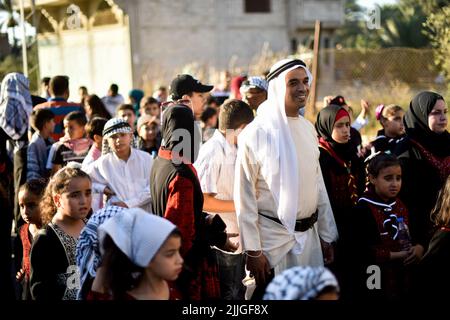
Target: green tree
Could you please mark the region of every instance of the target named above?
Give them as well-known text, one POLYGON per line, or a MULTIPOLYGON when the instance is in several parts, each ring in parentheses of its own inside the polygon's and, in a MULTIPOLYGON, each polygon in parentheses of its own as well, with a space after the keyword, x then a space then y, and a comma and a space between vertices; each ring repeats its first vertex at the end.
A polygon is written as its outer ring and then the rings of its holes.
MULTIPOLYGON (((344 25, 341 29, 337 31, 337 40, 343 47, 352 48, 373 48, 396 47, 408 47, 419 48, 426 47, 430 45, 429 39, 423 33, 423 24, 426 20, 426 16, 420 4, 415 1, 409 0, 400 0, 399 4, 387 5, 378 8, 380 20, 379 28, 369 28, 367 20, 363 20, 369 18, 367 9, 357 5, 355 0, 346 1, 346 20, 344 25)), ((427 0, 419 0, 425 3, 427 0)), ((440 0, 428 0, 436 2, 440 0)))
POLYGON ((4 11, 6 13, 5 18, 1 21, 0 22, 0 28, 3 29, 12 29, 13 37, 13 52, 17 52, 17 44, 15 34, 15 27, 19 25, 18 24, 14 17, 14 11, 12 5, 11 0, 2 0, 0 3, 0 11, 4 11))
MULTIPOLYGON (((10 53, 0 64, 0 82, 4 77, 5 75, 11 72, 18 72, 23 73, 22 55, 17 56, 10 53)), ((38 68, 33 68, 35 69, 30 70, 28 78, 30 82, 30 91, 33 92, 38 93, 39 87, 39 79, 38 68)), ((30 66, 37 66, 37 46, 33 45, 28 48, 27 54, 28 62, 30 66)))
MULTIPOLYGON (((435 7, 435 11, 430 13, 429 17, 424 24, 425 28, 425 32, 431 41, 431 43, 435 53, 435 63, 442 69, 447 80, 450 82, 450 29, 449 25, 450 17, 450 3, 446 6, 440 7, 435 7)), ((447 98, 450 99, 450 84, 449 82, 447 93, 447 98)))

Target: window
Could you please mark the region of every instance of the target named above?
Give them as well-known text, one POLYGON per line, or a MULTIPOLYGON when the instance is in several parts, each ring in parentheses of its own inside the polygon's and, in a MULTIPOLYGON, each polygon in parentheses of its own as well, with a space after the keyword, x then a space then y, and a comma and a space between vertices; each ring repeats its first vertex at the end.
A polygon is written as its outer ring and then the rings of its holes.
POLYGON ((247 13, 270 13, 271 9, 270 2, 270 0, 244 0, 244 12, 247 13))

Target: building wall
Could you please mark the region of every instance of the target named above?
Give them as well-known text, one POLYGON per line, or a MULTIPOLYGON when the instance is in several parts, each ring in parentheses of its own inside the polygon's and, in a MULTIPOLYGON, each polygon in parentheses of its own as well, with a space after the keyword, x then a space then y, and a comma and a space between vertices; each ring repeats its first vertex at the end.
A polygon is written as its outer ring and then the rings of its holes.
POLYGON ((121 93, 126 93, 132 88, 131 61, 129 45, 129 31, 127 26, 115 25, 104 26, 95 27, 89 32, 82 30, 65 30, 60 32, 60 36, 54 33, 39 34, 38 38, 40 70, 41 77, 62 74, 68 75, 70 79, 71 100, 78 101, 78 87, 82 85, 86 86, 90 93, 94 93, 101 97, 105 95, 111 82, 118 84, 121 93))
MULTIPOLYGON (((167 84, 178 73, 184 72, 183 67, 187 65, 196 66, 198 70, 203 69, 223 70, 232 67, 241 67, 245 72, 254 58, 258 56, 267 44, 272 51, 289 53, 292 49, 292 42, 302 43, 305 38, 312 37, 315 19, 323 19, 323 31, 332 42, 334 29, 343 23, 343 10, 344 0, 271 0, 271 11, 267 13, 244 13, 244 0, 113 0, 126 15, 126 24, 119 23, 111 25, 73 30, 61 30, 58 37, 56 33, 39 34, 41 69, 41 76, 65 73, 71 77, 72 91, 85 84, 90 90, 102 96, 111 82, 118 83, 122 93, 133 87, 142 87, 146 84, 167 84)), ((50 10, 50 4, 59 5, 63 13, 68 2, 62 1, 46 1, 50 10)), ((84 8, 82 0, 72 0, 84 8)), ((201 79, 206 75, 198 74, 201 79)))
POLYGON ((272 1, 272 9, 270 13, 245 14, 243 0, 219 0, 163 1, 133 0, 135 1, 116 1, 130 18, 131 42, 132 47, 135 82, 139 83, 144 79, 154 77, 161 77, 168 81, 185 65, 196 62, 202 66, 224 69, 228 67, 231 60, 236 65, 246 66, 261 50, 265 42, 270 43, 270 48, 275 51, 289 50, 289 41, 286 30, 285 1, 272 1))

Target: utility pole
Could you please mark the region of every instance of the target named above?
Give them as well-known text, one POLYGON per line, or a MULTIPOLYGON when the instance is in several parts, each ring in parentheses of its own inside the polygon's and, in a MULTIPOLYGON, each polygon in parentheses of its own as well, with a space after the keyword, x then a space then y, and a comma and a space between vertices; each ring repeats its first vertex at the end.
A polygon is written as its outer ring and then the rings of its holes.
POLYGON ((20 0, 20 12, 22 28, 22 51, 23 69, 23 73, 27 78, 28 76, 28 70, 27 51, 26 37, 25 24, 24 5, 24 4, 23 0, 20 0))
POLYGON ((310 101, 311 106, 312 104, 312 108, 310 108, 312 114, 316 114, 316 107, 315 100, 316 102, 317 82, 318 73, 319 55, 320 32, 320 21, 316 19, 315 24, 314 42, 313 51, 313 57, 312 70, 313 80, 311 88, 310 101))

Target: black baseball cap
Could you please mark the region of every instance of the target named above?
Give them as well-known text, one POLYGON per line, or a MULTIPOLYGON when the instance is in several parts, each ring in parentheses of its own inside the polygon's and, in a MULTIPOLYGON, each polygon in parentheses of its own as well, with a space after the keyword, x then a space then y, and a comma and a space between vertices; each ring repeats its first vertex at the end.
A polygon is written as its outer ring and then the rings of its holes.
POLYGON ((188 74, 177 75, 177 76, 172 82, 170 86, 170 94, 172 98, 179 99, 185 94, 188 94, 192 92, 202 92, 202 93, 211 91, 214 87, 211 85, 205 85, 195 78, 188 74))

